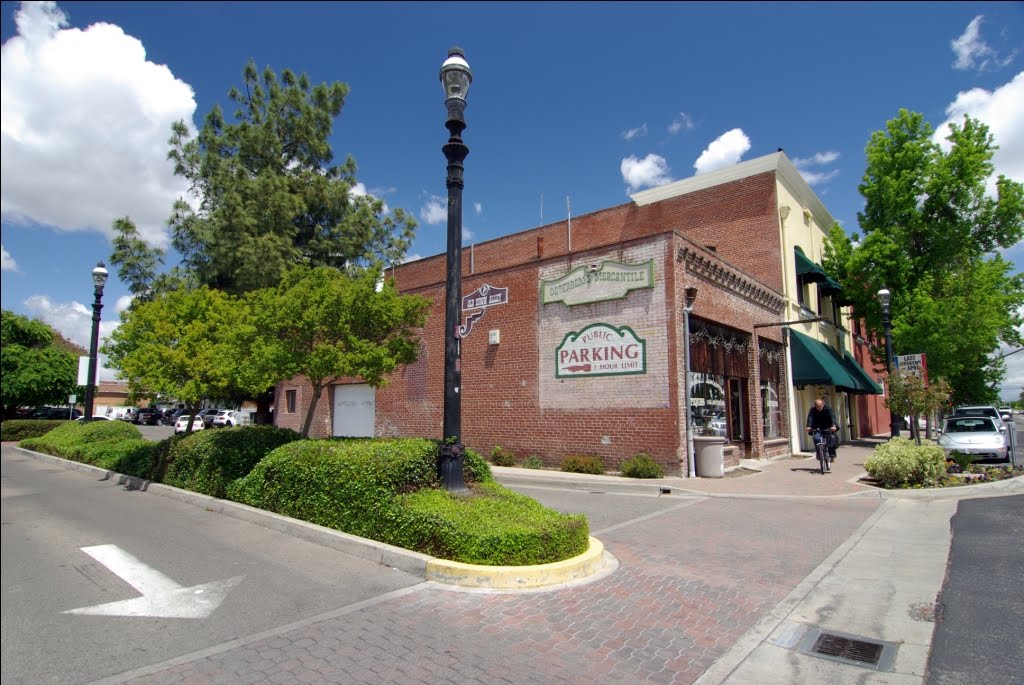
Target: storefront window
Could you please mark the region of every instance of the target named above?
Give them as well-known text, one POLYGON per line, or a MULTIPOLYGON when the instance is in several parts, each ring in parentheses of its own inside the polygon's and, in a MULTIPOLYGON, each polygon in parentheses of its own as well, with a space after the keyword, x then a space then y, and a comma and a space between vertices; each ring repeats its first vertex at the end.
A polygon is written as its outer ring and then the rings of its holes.
POLYGON ((693 372, 690 375, 690 410, 691 422, 696 434, 702 435, 727 436, 726 405, 724 386, 725 378, 718 375, 693 372))
POLYGON ((763 427, 763 434, 766 439, 783 437, 782 428, 782 408, 779 399, 778 384, 768 381, 761 381, 761 392, 763 427))
POLYGON ((780 382, 783 377, 784 349, 779 343, 759 337, 759 369, 761 381, 760 388, 763 431, 764 438, 769 439, 786 437, 786 432, 783 421, 783 409, 780 394, 780 382))

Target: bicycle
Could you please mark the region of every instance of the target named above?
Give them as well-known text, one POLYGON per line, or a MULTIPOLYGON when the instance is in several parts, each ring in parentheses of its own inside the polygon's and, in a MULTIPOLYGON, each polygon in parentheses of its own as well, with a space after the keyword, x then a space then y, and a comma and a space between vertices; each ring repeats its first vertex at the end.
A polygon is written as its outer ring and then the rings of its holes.
POLYGON ((829 446, 830 436, 827 431, 819 429, 815 429, 812 434, 815 446, 816 457, 819 461, 820 470, 822 474, 830 472, 829 446))

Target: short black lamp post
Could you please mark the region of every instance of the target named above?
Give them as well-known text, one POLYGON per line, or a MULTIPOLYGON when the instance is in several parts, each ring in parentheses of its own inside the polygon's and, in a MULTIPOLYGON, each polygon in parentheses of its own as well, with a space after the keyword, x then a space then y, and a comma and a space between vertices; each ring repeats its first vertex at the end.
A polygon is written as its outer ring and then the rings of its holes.
POLYGON ((698 289, 692 286, 685 289, 685 305, 683 309, 684 319, 684 334, 685 368, 684 380, 685 410, 685 418, 686 422, 688 477, 695 478, 694 447, 693 435, 694 427, 690 393, 691 361, 690 346, 690 314, 693 309, 698 289))
POLYGON ((94 295, 91 336, 87 383, 86 387, 84 421, 91 421, 94 411, 93 407, 96 382, 99 329, 101 317, 103 289, 109 273, 102 261, 91 271, 94 285, 94 295))
MULTIPOLYGON (((886 370, 890 377, 892 373, 893 353, 892 349, 891 330, 890 303, 890 291, 885 288, 878 291, 878 296, 882 307, 885 336, 886 356, 886 370)), ((900 431, 898 418, 896 413, 890 404, 890 427, 891 437, 895 438, 900 436, 900 431)), ((890 403, 893 402, 890 396, 890 403)))
POLYGON ((463 163, 469 152, 460 135, 466 127, 464 115, 468 90, 472 80, 472 73, 461 48, 452 47, 440 70, 440 79, 444 89, 447 112, 446 127, 450 134, 448 142, 442 149, 447 161, 448 216, 447 221, 447 275, 446 280, 444 406, 442 444, 439 457, 439 477, 444 488, 449 491, 463 491, 467 490, 463 477, 464 458, 461 437, 461 394, 460 339, 459 329, 461 324, 461 266, 463 163))

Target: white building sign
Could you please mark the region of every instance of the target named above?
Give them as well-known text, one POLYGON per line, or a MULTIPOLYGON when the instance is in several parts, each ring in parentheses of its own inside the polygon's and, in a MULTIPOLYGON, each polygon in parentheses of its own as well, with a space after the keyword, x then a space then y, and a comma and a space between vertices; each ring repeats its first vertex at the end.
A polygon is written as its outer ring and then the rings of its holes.
POLYGON ((646 341, 637 337, 629 326, 615 327, 601 322, 586 327, 581 331, 568 333, 556 350, 556 378, 563 378, 639 374, 646 374, 646 341))
POLYGON ((923 352, 922 354, 902 355, 894 355, 893 360, 895 368, 909 375, 917 376, 923 380, 927 386, 928 381, 926 356, 923 352))
POLYGON ((633 264, 610 261, 604 261, 576 268, 560 278, 552 281, 541 281, 541 299, 543 305, 561 301, 570 306, 623 298, 633 289, 654 288, 654 259, 640 264, 633 264))

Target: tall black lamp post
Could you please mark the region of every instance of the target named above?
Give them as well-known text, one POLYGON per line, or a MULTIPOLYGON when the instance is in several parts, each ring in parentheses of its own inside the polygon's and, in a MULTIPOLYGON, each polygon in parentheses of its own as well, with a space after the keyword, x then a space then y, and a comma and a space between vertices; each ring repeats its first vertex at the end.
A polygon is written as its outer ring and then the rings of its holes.
MULTIPOLYGON (((887 374, 891 375, 892 371, 893 353, 892 349, 891 332, 890 303, 890 291, 885 288, 878 291, 878 295, 882 308, 885 335, 886 355, 886 366, 887 374)), ((900 431, 898 418, 896 413, 890 403, 890 427, 891 437, 895 438, 900 436, 900 431)))
POLYGON ((693 309, 698 289, 692 286, 685 289, 685 305, 683 309, 684 320, 685 372, 684 376, 685 416, 686 422, 688 477, 696 478, 694 459, 694 444, 693 440, 694 422, 692 416, 690 381, 691 372, 690 337, 690 314, 693 309))
POLYGON ((108 276, 108 272, 103 262, 99 262, 92 272, 92 277, 94 285, 94 295, 90 349, 84 412, 85 421, 92 421, 94 394, 96 384, 99 326, 101 318, 102 298, 104 286, 108 276))
POLYGON ((466 125, 464 114, 468 90, 472 80, 472 73, 461 48, 452 47, 440 70, 440 79, 444 89, 447 112, 446 126, 450 134, 448 142, 442 149, 448 163, 446 184, 448 192, 446 302, 445 317, 445 374, 443 431, 439 462, 439 477, 444 488, 449 491, 463 491, 467 490, 463 477, 463 447, 461 441, 461 394, 460 341, 459 328, 461 324, 461 266, 463 163, 469 151, 460 136, 466 125))

